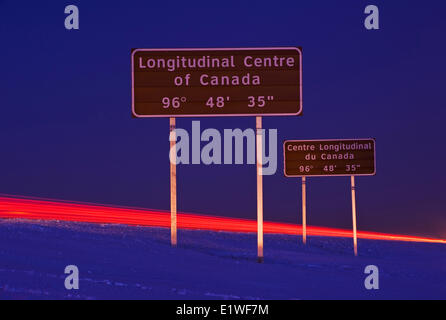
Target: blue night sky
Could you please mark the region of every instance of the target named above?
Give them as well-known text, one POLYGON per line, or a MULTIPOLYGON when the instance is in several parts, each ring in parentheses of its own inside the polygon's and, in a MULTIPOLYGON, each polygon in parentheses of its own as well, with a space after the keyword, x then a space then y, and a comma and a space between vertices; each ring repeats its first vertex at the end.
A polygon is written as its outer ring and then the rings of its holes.
MULTIPOLYGON (((47 1, 42 4, 20 1, 0 1, 1 78, 0 95, 0 193, 135 206, 169 210, 169 119, 132 119, 131 114, 130 49, 139 48, 241 47, 298 46, 303 47, 303 117, 265 117, 264 128, 278 128, 278 167, 276 175, 264 177, 265 220, 300 223, 300 180, 283 177, 282 141, 286 139, 377 138, 377 176, 357 178, 358 229, 362 230, 429 235, 446 237, 445 196, 444 190, 446 150, 444 142, 446 47, 444 39, 446 2, 442 1, 317 1, 212 1, 200 2, 123 1, 118 4, 108 1, 47 1), (380 30, 370 32, 363 27, 364 9, 370 3, 380 8, 380 30), (69 31, 64 28, 64 7, 69 4, 78 5, 80 12, 80 31, 69 31)), ((256 171, 253 165, 214 166, 191 165, 178 167, 178 210, 182 211, 256 219, 256 171)), ((310 178, 308 182, 308 223, 314 225, 351 228, 351 202, 348 176, 327 178, 310 178)), ((255 118, 201 118, 201 128, 251 128, 255 126, 255 118)), ((190 129, 192 119, 177 119, 177 127, 190 129)))

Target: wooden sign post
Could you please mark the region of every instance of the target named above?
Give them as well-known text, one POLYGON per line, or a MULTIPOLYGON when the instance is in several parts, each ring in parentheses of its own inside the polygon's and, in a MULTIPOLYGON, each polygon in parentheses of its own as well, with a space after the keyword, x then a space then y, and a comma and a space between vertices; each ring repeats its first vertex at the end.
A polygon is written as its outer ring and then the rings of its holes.
MULTIPOLYGON (((175 117, 206 117, 247 116, 256 117, 257 179, 258 260, 263 262, 263 191, 262 168, 263 145, 262 132, 262 116, 297 116, 302 114, 302 50, 297 47, 278 47, 274 48, 230 48, 190 49, 133 49, 131 53, 132 87, 132 115, 137 118, 158 117, 170 117, 170 134, 171 160, 176 159, 175 117)), ((171 162, 170 166, 171 206, 171 246, 177 246, 177 194, 176 163, 171 162)))
POLYGON ((344 140, 289 140, 284 142, 284 173, 286 177, 302 177, 302 231, 304 245, 307 241, 306 210, 306 177, 311 176, 321 177, 322 176, 351 176, 352 211, 354 252, 356 256, 358 254, 357 243, 357 227, 356 206, 355 183, 355 176, 375 175, 376 171, 375 144, 375 139, 348 139, 344 140))

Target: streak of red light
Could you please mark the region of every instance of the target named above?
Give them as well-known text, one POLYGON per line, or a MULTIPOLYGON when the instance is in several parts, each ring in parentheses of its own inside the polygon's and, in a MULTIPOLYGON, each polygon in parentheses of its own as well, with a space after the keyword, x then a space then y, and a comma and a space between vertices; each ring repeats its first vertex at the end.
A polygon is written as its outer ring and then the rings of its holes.
MULTIPOLYGON (((121 224, 154 227, 170 227, 170 215, 166 211, 82 203, 24 198, 0 196, 0 218, 14 218, 44 220, 56 220, 108 224, 121 224)), ((179 213, 178 218, 178 227, 184 229, 190 229, 235 232, 257 232, 257 224, 255 220, 239 219, 184 213, 179 213)), ((398 235, 360 231, 357 237, 363 239, 386 240, 413 242, 442 243, 446 244, 446 240, 402 235, 398 235)), ((302 235, 302 227, 298 225, 274 222, 264 222, 264 232, 272 234, 302 235)), ((332 228, 309 226, 306 234, 313 236, 338 237, 352 237, 352 231, 332 228)))

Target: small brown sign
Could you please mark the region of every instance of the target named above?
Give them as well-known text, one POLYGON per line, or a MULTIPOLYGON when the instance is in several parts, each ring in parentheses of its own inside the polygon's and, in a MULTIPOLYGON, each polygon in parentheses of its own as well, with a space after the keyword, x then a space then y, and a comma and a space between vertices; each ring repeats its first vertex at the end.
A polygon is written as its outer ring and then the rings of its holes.
POLYGON ((208 116, 263 116, 300 115, 302 111, 302 56, 301 49, 296 47, 283 47, 279 48, 237 48, 215 49, 134 49, 131 54, 132 74, 132 112, 135 117, 185 117, 208 116))
POLYGON ((284 142, 284 172, 286 177, 317 176, 349 176, 372 175, 376 174, 375 147, 375 139, 350 139, 348 140, 289 140, 284 142))

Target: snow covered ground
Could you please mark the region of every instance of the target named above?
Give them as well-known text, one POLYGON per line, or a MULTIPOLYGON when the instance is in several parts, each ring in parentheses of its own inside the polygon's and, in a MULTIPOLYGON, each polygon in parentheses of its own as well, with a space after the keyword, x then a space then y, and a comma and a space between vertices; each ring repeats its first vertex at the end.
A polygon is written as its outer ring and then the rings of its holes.
POLYGON ((301 244, 301 240, 294 236, 265 235, 265 264, 256 263, 256 234, 250 234, 179 230, 179 248, 170 248, 170 230, 161 228, 133 227, 118 225, 98 225, 81 223, 5 220, 0 220, 0 299, 220 299, 446 299, 446 246, 441 244, 408 243, 367 240, 359 240, 359 257, 353 257, 352 239, 311 237, 306 248, 301 244), (364 268, 370 264, 378 266, 380 273, 380 290, 367 291, 364 286, 364 268), (80 272, 80 290, 67 291, 64 286, 64 270, 66 265, 77 265, 80 272))

